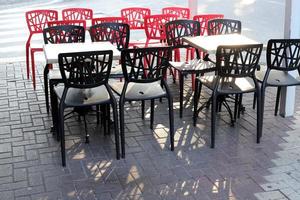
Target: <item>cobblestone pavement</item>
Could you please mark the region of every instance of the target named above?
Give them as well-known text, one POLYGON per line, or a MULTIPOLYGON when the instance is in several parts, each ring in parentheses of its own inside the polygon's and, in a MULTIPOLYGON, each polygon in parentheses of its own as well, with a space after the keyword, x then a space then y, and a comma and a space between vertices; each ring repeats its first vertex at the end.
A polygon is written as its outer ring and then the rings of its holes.
MULTIPOLYGON (((256 111, 251 108, 252 95, 246 96, 244 102, 246 110, 233 128, 229 126, 229 118, 226 112, 219 113, 217 126, 216 143, 216 149, 209 148, 210 138, 210 112, 205 110, 199 114, 197 127, 193 127, 190 102, 192 94, 188 82, 185 86, 186 100, 183 119, 179 119, 178 105, 178 84, 170 83, 174 96, 176 140, 175 152, 171 152, 169 148, 168 129, 168 120, 166 106, 166 101, 156 103, 155 114, 155 127, 153 131, 149 129, 149 111, 146 112, 146 119, 142 121, 139 103, 133 102, 131 106, 126 105, 126 159, 116 160, 113 141, 113 135, 104 136, 103 132, 97 124, 94 115, 88 118, 91 140, 90 144, 85 144, 83 123, 78 122, 76 116, 65 122, 67 154, 67 167, 63 168, 61 164, 60 149, 59 144, 50 133, 51 117, 46 113, 42 83, 42 64, 39 65, 37 90, 33 92, 31 80, 25 78, 24 63, 8 63, 0 65, 0 200, 23 200, 78 199, 82 200, 95 199, 101 200, 112 199, 214 199, 263 199, 300 199, 300 127, 299 123, 300 113, 299 100, 297 106, 297 110, 294 117, 288 118, 277 117, 273 116, 274 106, 274 91, 269 88, 266 97, 265 121, 262 140, 260 144, 255 144, 256 124, 256 111)), ((207 97, 208 93, 202 93, 207 97)))

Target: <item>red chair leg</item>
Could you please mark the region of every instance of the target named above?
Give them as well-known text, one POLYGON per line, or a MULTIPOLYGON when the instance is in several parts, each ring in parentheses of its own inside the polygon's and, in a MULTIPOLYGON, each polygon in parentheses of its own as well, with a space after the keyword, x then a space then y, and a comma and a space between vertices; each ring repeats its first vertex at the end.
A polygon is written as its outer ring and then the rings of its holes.
POLYGON ((30 46, 29 43, 26 43, 26 65, 27 79, 29 79, 30 72, 29 57, 29 50, 30 46))
POLYGON ((32 73, 32 78, 34 91, 36 89, 36 85, 35 70, 35 66, 34 55, 35 51, 31 49, 31 59, 32 73))

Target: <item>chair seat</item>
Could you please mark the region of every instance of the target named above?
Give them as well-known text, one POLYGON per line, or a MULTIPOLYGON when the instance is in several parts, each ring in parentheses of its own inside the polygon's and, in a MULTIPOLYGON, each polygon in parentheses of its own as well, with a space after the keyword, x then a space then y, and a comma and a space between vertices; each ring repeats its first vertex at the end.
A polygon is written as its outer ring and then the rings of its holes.
POLYGON ((213 63, 204 61, 199 59, 195 59, 190 62, 175 62, 171 61, 169 62, 172 67, 179 71, 183 73, 203 73, 213 71, 215 70, 215 66, 213 63))
MULTIPOLYGON (((160 84, 160 80, 155 82, 149 83, 143 83, 129 82, 127 88, 125 95, 125 99, 128 100, 145 100, 158 98, 166 96, 166 92, 163 89, 160 84)), ((111 82, 109 83, 112 89, 119 95, 121 95, 123 89, 124 83, 125 82, 111 82)))
MULTIPOLYGON (((228 78, 223 78, 219 80, 219 86, 217 91, 220 93, 227 94, 234 94, 251 92, 255 91, 255 85, 253 79, 249 77, 230 78, 226 77, 228 78)), ((202 76, 198 78, 202 83, 204 85, 212 90, 214 89, 216 82, 216 75, 208 75, 206 76, 202 76)))
MULTIPOLYGON (((300 85, 300 77, 294 77, 290 74, 286 72, 277 70, 271 70, 268 77, 267 84, 267 85, 274 86, 279 86, 296 85, 300 85)), ((256 71, 255 75, 258 81, 261 82, 263 81, 267 68, 266 66, 261 66, 261 70, 257 71, 256 71)))
MULTIPOLYGON (((101 86, 93 88, 88 89, 70 88, 69 88, 66 96, 65 103, 68 106, 77 107, 84 106, 88 106, 95 105, 108 102, 110 101, 110 97, 108 92, 105 86, 101 84, 101 86)), ((55 87, 55 91, 59 99, 61 99, 64 90, 64 86, 63 85, 59 85, 55 87)))

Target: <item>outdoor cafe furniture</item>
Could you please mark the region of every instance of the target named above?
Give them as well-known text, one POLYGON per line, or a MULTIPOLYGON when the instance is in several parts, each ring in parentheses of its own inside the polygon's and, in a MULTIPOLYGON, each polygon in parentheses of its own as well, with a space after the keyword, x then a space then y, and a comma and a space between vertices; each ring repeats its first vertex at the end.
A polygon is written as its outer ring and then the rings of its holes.
MULTIPOLYGON (((151 11, 149 8, 139 7, 127 7, 129 8, 125 8, 121 9, 121 17, 126 18, 128 19, 128 23, 131 31, 142 30, 146 29, 145 28, 144 20, 145 16, 151 15, 151 11)), ((145 41, 141 39, 135 40, 130 39, 130 41, 129 46, 140 45, 145 43, 145 41)))
MULTIPOLYGON (((257 133, 256 140, 258 144, 260 142, 262 122, 261 109, 262 111, 262 103, 260 97, 260 88, 258 82, 255 77, 255 72, 257 68, 263 46, 262 44, 247 44, 243 45, 222 45, 218 46, 216 54, 216 74, 212 74, 201 76, 196 79, 196 88, 194 96, 194 114, 193 118, 195 126, 198 115, 198 104, 200 97, 202 86, 205 86, 212 91, 211 98, 212 105, 211 110, 211 148, 214 148, 215 144, 216 121, 217 105, 217 99, 225 95, 232 94, 236 95, 241 94, 255 92, 258 97, 257 122, 257 133)), ((226 108, 228 105, 224 104, 226 108)))
MULTIPOLYGON (((130 35, 130 29, 128 24, 111 22, 110 23, 106 22, 107 23, 101 23, 90 27, 90 34, 92 42, 107 41, 111 42, 114 46, 115 45, 118 50, 121 51, 128 48, 130 35)), ((112 65, 110 76, 112 78, 119 78, 123 77, 122 69, 120 64, 118 63, 112 65)))
POLYGON ((190 10, 189 8, 181 7, 165 7, 163 8, 162 9, 162 14, 173 14, 177 16, 179 20, 180 19, 190 19, 190 10))
POLYGON ((93 11, 92 9, 84 8, 67 8, 62 10, 62 19, 65 20, 92 20, 93 16, 93 11))
POLYGON ((30 57, 31 59, 32 75, 33 87, 35 90, 36 86, 35 68, 34 53, 39 51, 43 51, 42 45, 38 45, 38 46, 32 44, 32 42, 31 42, 34 37, 39 35, 42 36, 43 30, 47 25, 47 22, 51 21, 55 21, 58 20, 58 12, 54 10, 34 10, 30 11, 27 11, 25 15, 28 28, 30 33, 26 43, 26 65, 27 77, 29 80, 30 72, 30 57))
MULTIPOLYGON (((121 52, 121 61, 125 82, 117 82, 110 84, 112 88, 120 97, 119 103, 120 121, 121 150, 122 157, 125 158, 125 131, 124 108, 125 102, 136 101, 142 101, 150 100, 151 104, 150 109, 150 128, 153 129, 154 117, 154 109, 155 99, 168 98, 169 120, 170 125, 169 130, 171 149, 173 152, 174 148, 174 127, 173 104, 173 100, 172 95, 166 82, 164 79, 164 75, 169 64, 168 62, 171 56, 171 48, 167 47, 152 47, 150 48, 146 48, 126 49, 121 52)), ((142 118, 144 118, 144 113, 142 113, 142 118)))
POLYGON ((99 18, 94 18, 92 19, 92 23, 90 24, 94 25, 104 23, 112 22, 119 23, 123 23, 128 24, 128 19, 124 17, 101 17, 99 18))
MULTIPOLYGON (((261 118, 263 122, 265 94, 266 87, 277 87, 277 91, 275 107, 275 115, 277 114, 280 98, 281 88, 291 86, 295 86, 300 85, 300 39, 272 39, 268 41, 266 55, 266 66, 261 65, 261 70, 256 72, 256 76, 257 80, 261 83, 261 101, 262 105, 261 118)), ((259 100, 259 97, 256 98, 259 100)), ((260 124, 263 126, 263 123, 260 124)))
MULTIPOLYGON (((43 32, 44 44, 70 43, 86 42, 85 41, 85 21, 83 20, 77 21, 72 20, 68 21, 53 21, 52 23, 48 22, 49 27, 44 29, 43 32), (79 25, 84 25, 82 26, 79 25)), ((60 73, 58 69, 51 69, 52 66, 48 65, 46 65, 44 69, 44 74, 43 72, 44 80, 44 88, 45 92, 46 108, 48 114, 50 109, 49 102, 49 94, 48 79, 49 77, 49 82, 50 88, 53 88, 53 85, 60 81, 61 81, 61 77, 60 73)))
MULTIPOLYGON (((66 167, 66 158, 64 124, 64 112, 66 108, 84 109, 88 107, 110 104, 113 109, 114 127, 116 151, 116 158, 120 159, 119 144, 119 134, 117 110, 117 102, 108 84, 108 82, 113 56, 113 51, 109 50, 104 51, 94 51, 71 53, 63 53, 58 55, 58 59, 60 71, 61 72, 63 85, 59 84, 54 88, 55 96, 51 102, 55 115, 55 123, 58 127, 58 133, 60 137, 61 147, 62 165, 66 167)), ((87 128, 86 119, 85 121, 85 129, 87 128)))
POLYGON ((198 21, 200 24, 200 34, 201 36, 206 35, 207 35, 208 23, 209 20, 218 19, 223 19, 224 17, 224 15, 222 14, 201 14, 199 15, 195 15, 193 18, 193 20, 198 21))
POLYGON ((208 35, 216 35, 231 34, 236 33, 241 34, 242 27, 241 22, 242 21, 231 19, 213 19, 208 21, 208 30, 207 28, 208 35))
MULTIPOLYGON (((198 36, 200 33, 200 26, 199 22, 192 20, 176 20, 166 23, 165 28, 166 34, 167 44, 173 48, 175 52, 175 57, 174 62, 170 62, 170 64, 174 70, 179 72, 180 97, 180 118, 182 117, 183 105, 183 94, 184 80, 184 76, 188 74, 192 74, 198 72, 196 68, 200 70, 200 65, 193 65, 192 66, 190 62, 180 62, 180 59, 178 59, 176 52, 180 51, 180 49, 185 48, 190 48, 191 46, 184 43, 182 39, 183 37, 194 36, 198 36)), ((177 73, 173 73, 175 74, 174 79, 177 73)))

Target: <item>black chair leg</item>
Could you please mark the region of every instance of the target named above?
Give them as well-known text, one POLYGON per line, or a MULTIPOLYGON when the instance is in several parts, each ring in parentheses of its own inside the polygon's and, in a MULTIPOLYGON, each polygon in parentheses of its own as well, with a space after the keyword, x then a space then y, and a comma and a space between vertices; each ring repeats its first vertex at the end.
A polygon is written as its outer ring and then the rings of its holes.
POLYGON ((211 117, 211 148, 214 148, 215 144, 215 132, 216 120, 217 104, 217 97, 214 93, 212 97, 212 102, 211 117))
POLYGON ((84 123, 85 133, 86 135, 85 140, 86 138, 85 143, 87 143, 88 145, 89 141, 89 135, 87 127, 86 116, 87 115, 83 115, 84 123))
POLYGON ((142 112, 141 116, 142 114, 142 118, 144 121, 145 111, 145 100, 142 100, 141 107, 141 114, 142 112))
POLYGON ((262 130, 263 116, 263 104, 262 102, 264 101, 264 97, 262 97, 262 93, 261 93, 260 89, 257 89, 256 93, 257 97, 257 133, 256 142, 259 143, 260 143, 260 139, 262 134, 262 130))
POLYGON ((256 91, 254 94, 253 102, 253 106, 252 106, 254 110, 256 106, 257 96, 256 91))
MULTIPOLYGON (((112 104, 113 113, 114 123, 114 128, 116 148, 116 157, 119 161, 120 158, 120 154, 119 135, 118 120, 117 105, 117 104, 115 99, 113 99, 112 104)), ((124 144, 120 144, 123 146, 124 146, 124 144)))
POLYGON ((58 112, 59 112, 58 104, 58 100, 56 95, 54 91, 54 84, 50 84, 50 92, 51 108, 52 117, 53 127, 53 132, 54 134, 55 132, 57 141, 61 140, 60 139, 59 132, 59 126, 58 128, 59 120, 59 116, 58 112))
POLYGON ((49 99, 48 84, 48 80, 49 66, 47 63, 44 68, 43 77, 44 75, 44 86, 45 94, 46 108, 48 115, 49 113, 50 108, 49 103, 49 99))
POLYGON ((153 99, 151 99, 151 103, 150 114, 150 129, 153 129, 154 115, 154 106, 155 100, 153 99))
POLYGON ((66 165, 66 158, 65 145, 65 141, 64 124, 64 107, 61 105, 60 104, 59 111, 59 130, 61 146, 61 152, 62 162, 62 166, 65 167, 66 165))
POLYGON ((170 131, 170 139, 171 147, 171 151, 174 151, 174 133, 175 135, 174 130, 174 119, 173 104, 173 100, 171 96, 169 94, 168 96, 169 111, 169 115, 170 131))
POLYGON ((239 99, 239 94, 235 94, 235 98, 234 102, 235 100, 234 105, 234 121, 236 121, 238 113, 238 109, 240 108, 239 105, 239 101, 240 97, 239 99))
POLYGON ((242 112, 243 115, 244 113, 244 111, 245 109, 242 104, 243 94, 241 94, 239 95, 238 104, 238 113, 237 117, 240 118, 240 113, 242 112))
POLYGON ((280 97, 281 91, 281 87, 278 87, 277 90, 276 99, 275 110, 274 115, 277 116, 278 112, 280 97))
POLYGON ((180 111, 179 109, 180 114, 180 118, 182 118, 183 112, 183 98, 184 82, 184 74, 180 73, 179 76, 180 92, 180 101, 179 99, 180 103, 180 111))
POLYGON ((119 106, 120 123, 120 129, 121 145, 121 157, 124 158, 125 158, 125 139, 124 132, 125 130, 124 125, 125 127, 124 120, 124 102, 125 104, 124 99, 123 101, 121 97, 120 99, 119 106))
POLYGON ((194 108, 193 121, 193 125, 196 126, 198 115, 198 103, 201 95, 202 83, 197 79, 195 79, 195 85, 194 100, 194 108))
POLYGON ((261 136, 262 138, 263 126, 264 112, 265 96, 265 92, 266 88, 264 84, 263 83, 261 87, 260 98, 260 102, 257 103, 260 103, 261 107, 260 108, 260 122, 259 133, 259 137, 257 141, 258 144, 260 141, 261 136))

